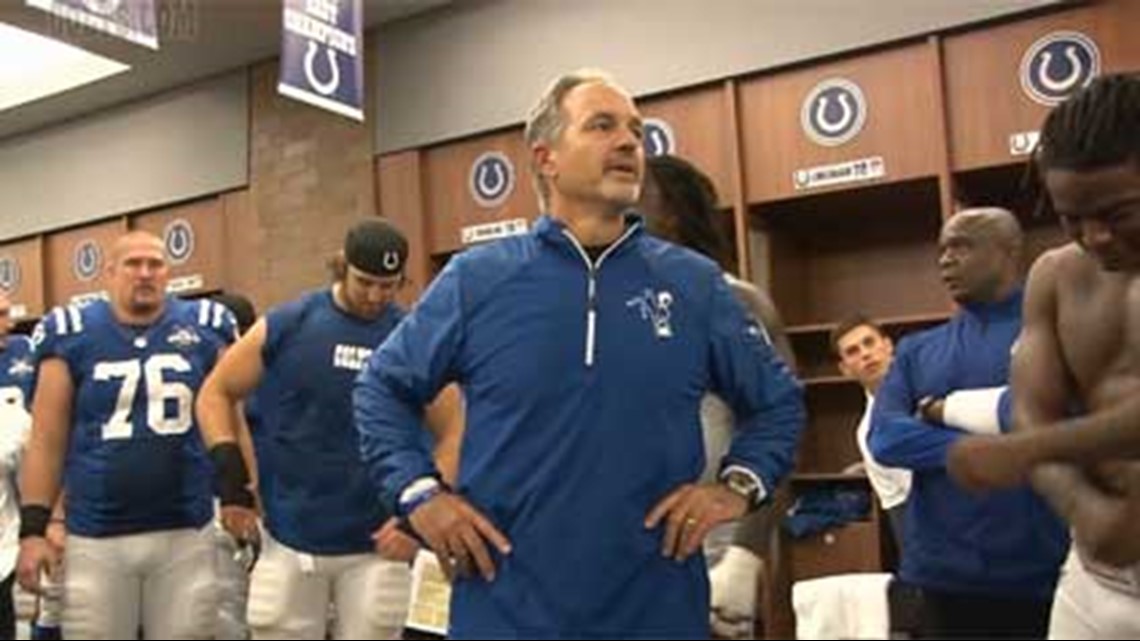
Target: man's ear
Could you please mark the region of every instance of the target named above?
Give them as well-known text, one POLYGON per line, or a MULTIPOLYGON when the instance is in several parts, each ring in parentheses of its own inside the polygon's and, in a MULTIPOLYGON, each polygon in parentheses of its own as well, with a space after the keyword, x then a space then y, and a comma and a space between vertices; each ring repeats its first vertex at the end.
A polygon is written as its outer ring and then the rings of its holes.
POLYGON ((556 161, 556 155, 553 149, 546 143, 539 143, 535 144, 532 148, 532 155, 533 165, 538 175, 542 180, 549 181, 557 174, 556 161))
POLYGON ((344 280, 347 275, 347 262, 345 258, 343 250, 341 250, 331 259, 330 264, 334 278, 338 280, 344 280))

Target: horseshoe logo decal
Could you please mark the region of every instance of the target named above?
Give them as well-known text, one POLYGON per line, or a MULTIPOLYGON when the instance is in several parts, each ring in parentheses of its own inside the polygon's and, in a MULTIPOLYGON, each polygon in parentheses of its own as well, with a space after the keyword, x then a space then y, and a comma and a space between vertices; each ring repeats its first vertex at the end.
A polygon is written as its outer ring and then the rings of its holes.
POLYGON ((178 265, 186 262, 193 254, 195 247, 195 240, 193 228, 189 222, 183 219, 177 219, 167 224, 163 232, 163 239, 166 252, 172 265, 178 265))
POLYGON ((75 247, 73 254, 73 273, 78 281, 89 281, 94 279, 98 274, 102 266, 102 256, 101 249, 98 243, 91 239, 86 239, 79 242, 75 247))
POLYGON ((469 192, 476 203, 485 208, 494 208, 499 206, 509 197, 513 190, 515 179, 514 167, 509 158, 503 153, 496 151, 490 151, 482 154, 473 162, 469 176, 469 192))
POLYGON ((7 257, 0 258, 0 290, 6 293, 10 294, 19 288, 21 274, 19 262, 15 258, 7 257))
POLYGON ((1022 89, 1029 98, 1045 106, 1055 106, 1077 91, 1086 86, 1100 73, 1100 52, 1094 41, 1083 33, 1072 31, 1058 31, 1050 33, 1034 42, 1024 53, 1019 72, 1022 89))
POLYGON ((839 93, 837 99, 842 111, 842 114, 838 121, 832 122, 827 119, 827 108, 829 103, 830 97, 826 95, 821 95, 818 100, 818 108, 816 114, 816 123, 823 132, 829 135, 837 135, 849 126, 855 118, 855 112, 852 108, 850 103, 849 94, 843 93, 839 93))
POLYGON ((852 81, 842 78, 831 78, 818 83, 806 96, 801 107, 801 128, 810 139, 823 146, 838 146, 854 138, 863 128, 867 115, 867 103, 861 88, 852 81))
POLYGON ((664 120, 657 118, 647 118, 643 123, 643 144, 646 158, 675 153, 675 136, 671 126, 664 120))

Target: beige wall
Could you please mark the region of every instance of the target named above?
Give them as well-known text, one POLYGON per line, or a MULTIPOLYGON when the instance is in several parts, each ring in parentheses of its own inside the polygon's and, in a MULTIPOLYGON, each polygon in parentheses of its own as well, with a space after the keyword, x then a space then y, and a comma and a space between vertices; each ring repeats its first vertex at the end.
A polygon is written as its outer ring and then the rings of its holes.
POLYGON ((1057 0, 460 0, 448 8, 383 27, 372 42, 379 55, 378 77, 379 99, 374 132, 378 153, 410 148, 521 122, 535 98, 554 75, 583 66, 605 67, 635 94, 643 95, 768 68, 1061 2, 1057 0))
POLYGON ((248 75, 244 70, 73 121, 0 141, 0 241, 101 219, 232 189, 248 183, 248 75))

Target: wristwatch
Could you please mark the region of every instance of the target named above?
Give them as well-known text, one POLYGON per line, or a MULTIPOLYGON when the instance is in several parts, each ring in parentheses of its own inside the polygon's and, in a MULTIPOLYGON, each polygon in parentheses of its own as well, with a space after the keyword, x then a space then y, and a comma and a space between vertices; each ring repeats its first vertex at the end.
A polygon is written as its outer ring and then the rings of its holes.
POLYGON ((743 471, 730 469, 723 474, 721 481, 726 488, 746 499, 750 511, 759 507, 761 488, 755 477, 743 471))

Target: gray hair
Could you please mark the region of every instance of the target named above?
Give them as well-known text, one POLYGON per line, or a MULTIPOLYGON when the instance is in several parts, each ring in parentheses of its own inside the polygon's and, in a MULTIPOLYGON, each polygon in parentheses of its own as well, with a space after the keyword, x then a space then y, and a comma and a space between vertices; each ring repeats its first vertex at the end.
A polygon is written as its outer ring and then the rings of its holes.
POLYGON ((565 126, 562 110, 562 104, 567 94, 580 85, 592 83, 603 83, 616 86, 611 76, 603 71, 595 69, 581 69, 558 77, 550 84, 528 115, 524 135, 524 139, 530 156, 529 160, 533 183, 538 196, 539 204, 543 211, 547 210, 549 205, 550 187, 540 173, 533 155, 533 149, 538 144, 552 145, 561 135, 565 126))

